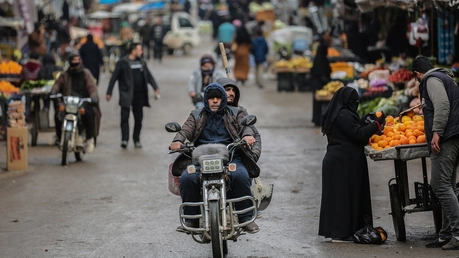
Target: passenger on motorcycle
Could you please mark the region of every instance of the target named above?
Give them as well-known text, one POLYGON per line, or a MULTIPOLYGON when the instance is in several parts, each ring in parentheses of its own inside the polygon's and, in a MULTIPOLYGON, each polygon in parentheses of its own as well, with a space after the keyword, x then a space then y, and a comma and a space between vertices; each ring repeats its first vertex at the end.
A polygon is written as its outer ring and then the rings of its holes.
MULTIPOLYGON (((69 67, 56 81, 51 92, 51 96, 60 93, 64 96, 77 96, 83 98, 91 98, 91 104, 85 103, 82 105, 86 112, 82 116, 82 122, 86 129, 86 153, 91 153, 94 149, 94 134, 97 133, 95 129, 96 127, 96 118, 98 122, 101 115, 98 105, 99 100, 98 91, 94 78, 89 70, 83 67, 79 54, 71 54, 68 59, 69 63, 69 67)), ((55 125, 57 138, 59 142, 62 134, 62 120, 60 115, 59 117, 59 112, 56 112, 55 117, 55 125)))
POLYGON ((215 61, 211 55, 203 55, 200 60, 200 68, 195 70, 189 80, 188 85, 188 93, 192 100, 192 101, 196 108, 200 108, 204 107, 203 97, 203 93, 206 86, 217 80, 217 79, 225 77, 224 73, 218 70, 215 70, 215 61))
MULTIPOLYGON (((255 142, 253 130, 249 127, 243 127, 241 123, 244 114, 241 109, 227 106, 227 97, 224 89, 219 83, 212 83, 206 87, 204 94, 204 108, 193 111, 174 138, 170 146, 170 150, 178 150, 187 139, 196 146, 203 144, 213 144, 217 143, 227 145, 233 142, 236 138, 242 137, 250 148, 255 142), (195 114, 199 112, 199 116, 195 114)), ((229 174, 228 193, 228 198, 238 198, 244 196, 252 196, 249 170, 254 178, 260 172, 253 154, 249 148, 242 148, 236 152, 232 163, 236 163, 236 171, 229 174)), ((180 194, 183 202, 198 202, 202 200, 200 192, 200 172, 191 174, 184 171, 180 178, 180 194)), ((185 207, 184 213, 188 215, 200 214, 200 207, 185 207)), ((253 211, 239 215, 239 224, 249 220, 254 216, 253 211)), ((236 210, 242 210, 252 205, 250 200, 235 203, 236 210)), ((258 225, 253 222, 243 228, 249 233, 255 233, 259 231, 258 225)), ((194 220, 186 220, 186 226, 191 227, 198 227, 198 221, 194 220)))
MULTIPOLYGON (((229 106, 241 108, 244 114, 245 115, 249 115, 247 111, 243 106, 239 105, 240 91, 237 85, 236 81, 230 78, 219 78, 216 82, 224 87, 227 95, 227 105, 229 106)), ((255 142, 251 149, 254 154, 255 161, 259 161, 258 160, 261 154, 261 148, 262 150, 261 141, 261 137, 258 131, 254 125, 250 126, 254 132, 255 142)))

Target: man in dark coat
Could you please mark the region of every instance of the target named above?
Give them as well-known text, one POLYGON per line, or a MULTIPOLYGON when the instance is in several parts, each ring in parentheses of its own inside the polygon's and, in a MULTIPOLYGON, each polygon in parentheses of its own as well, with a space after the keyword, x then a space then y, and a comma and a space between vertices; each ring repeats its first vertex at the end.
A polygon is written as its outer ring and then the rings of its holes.
POLYGON ((121 124, 122 140, 121 147, 125 149, 127 146, 129 138, 129 118, 131 106, 135 121, 133 136, 134 144, 136 148, 142 148, 140 141, 140 132, 142 127, 143 113, 143 107, 150 107, 148 96, 148 83, 152 86, 155 91, 155 97, 159 96, 160 90, 146 64, 142 59, 142 46, 138 43, 132 43, 129 48, 129 54, 118 61, 109 83, 106 97, 107 101, 110 101, 113 89, 116 81, 119 81, 119 87, 120 97, 119 104, 121 107, 121 124))
POLYGON ((424 56, 418 56, 413 62, 413 69, 415 76, 420 83, 419 89, 421 98, 425 124, 424 125, 428 147, 431 152, 430 156, 431 162, 431 184, 433 192, 439 200, 442 210, 442 228, 439 233, 439 238, 427 244, 427 248, 442 247, 443 250, 459 250, 459 204, 457 200, 456 177, 459 160, 459 88, 452 78, 453 74, 450 69, 440 68, 435 68, 429 59, 424 56))
POLYGON ((97 44, 94 42, 92 34, 88 34, 90 35, 87 35, 87 42, 81 46, 80 51, 80 55, 83 62, 83 65, 92 73, 93 77, 97 80, 97 85, 99 81, 100 71, 100 66, 104 64, 103 57, 102 53, 97 44))
MULTIPOLYGON (((204 108, 198 109, 192 112, 182 127, 180 132, 178 132, 170 146, 170 150, 176 150, 180 148, 186 140, 193 142, 195 146, 218 143, 227 145, 240 137, 244 139, 249 146, 254 145, 253 130, 249 127, 243 127, 241 122, 244 115, 241 109, 227 106, 227 97, 225 91, 221 85, 217 83, 212 83, 206 87, 204 94, 204 108), (199 113, 196 117, 195 112, 199 113)), ((228 189, 232 189, 228 192, 228 198, 238 198, 244 196, 253 196, 250 188, 251 180, 248 171, 251 171, 250 167, 257 167, 255 161, 246 156, 247 147, 240 152, 236 152, 232 163, 236 163, 236 171, 229 174, 229 185, 228 189)), ((183 202, 199 202, 202 198, 200 192, 200 173, 189 174, 185 171, 181 174, 180 181, 180 191, 183 202)), ((238 215, 239 223, 243 223, 252 219, 253 215, 253 211, 238 215)), ((236 210, 246 209, 252 205, 249 200, 235 203, 236 210)), ((250 233, 257 233, 259 229, 255 222, 253 222, 245 226, 245 230, 250 233)), ((185 207, 185 214, 199 214, 200 207, 185 207)), ((196 228, 199 222, 195 220, 186 220, 187 226, 196 228)))
POLYGON ((368 224, 373 225, 370 190, 367 162, 363 147, 368 143, 370 137, 380 129, 386 120, 384 115, 366 125, 362 124, 357 112, 358 104, 358 94, 353 88, 343 87, 336 92, 322 116, 322 131, 327 137, 328 142, 327 149, 322 166, 322 196, 320 213, 319 234, 334 241, 352 241, 353 234, 368 224))

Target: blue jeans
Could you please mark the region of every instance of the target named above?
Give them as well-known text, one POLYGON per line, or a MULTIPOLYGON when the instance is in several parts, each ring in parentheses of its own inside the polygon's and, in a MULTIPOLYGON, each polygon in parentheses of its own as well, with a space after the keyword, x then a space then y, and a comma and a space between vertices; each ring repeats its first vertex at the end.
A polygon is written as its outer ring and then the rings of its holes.
MULTIPOLYGON (((237 170, 229 173, 229 182, 227 185, 227 199, 243 197, 244 196, 253 196, 250 188, 251 184, 251 178, 250 178, 247 170, 243 164, 240 158, 234 158, 232 162, 236 164, 237 170)), ((189 174, 185 169, 180 178, 180 191, 182 202, 198 202, 202 201, 202 192, 201 188, 202 184, 200 178, 202 177, 200 172, 189 174)), ((244 201, 235 203, 236 210, 243 210, 253 205, 249 199, 244 201)), ((187 215, 193 215, 200 214, 200 207, 185 207, 183 212, 187 215)), ((253 210, 244 214, 239 215, 238 219, 240 223, 251 219, 253 215, 253 210)), ((186 220, 191 222, 194 220, 186 220)))
POLYGON ((451 237, 459 237, 459 204, 456 195, 456 176, 459 159, 459 138, 458 137, 440 143, 441 152, 437 154, 431 153, 431 183, 432 189, 437 198, 438 198, 442 208, 442 228, 439 233, 439 236, 443 239, 451 237))

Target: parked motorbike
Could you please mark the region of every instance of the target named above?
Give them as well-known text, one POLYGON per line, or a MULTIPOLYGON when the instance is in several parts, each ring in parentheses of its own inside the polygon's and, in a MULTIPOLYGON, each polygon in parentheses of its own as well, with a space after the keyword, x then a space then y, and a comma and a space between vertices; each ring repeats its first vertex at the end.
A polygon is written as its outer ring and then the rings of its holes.
MULTIPOLYGON (((60 99, 64 102, 59 107, 59 112, 63 119, 61 140, 59 144, 59 148, 62 152, 61 166, 64 166, 68 164, 68 153, 73 152, 77 161, 82 161, 85 153, 86 145, 84 140, 86 135, 86 131, 81 120, 81 116, 86 112, 82 106, 85 102, 90 103, 92 102, 91 98, 82 98, 75 96, 63 96, 60 93, 55 95, 51 95, 50 98, 55 99, 60 99)), ((94 143, 96 143, 96 136, 94 136, 94 143)))
MULTIPOLYGON (((223 257, 223 255, 228 253, 227 241, 230 240, 236 242, 238 237, 243 234, 243 227, 255 221, 256 215, 250 220, 242 223, 238 222, 238 215, 253 211, 255 215, 258 213, 256 199, 251 196, 244 196, 239 198, 227 199, 227 183, 226 179, 228 174, 236 170, 236 164, 231 163, 235 151, 247 144, 241 139, 237 139, 227 146, 220 144, 204 144, 195 148, 190 142, 184 145, 178 150, 168 152, 170 153, 180 153, 192 158, 193 164, 188 166, 184 173, 192 173, 201 172, 202 181, 202 202, 186 202, 181 205, 179 210, 180 222, 184 230, 197 242, 203 244, 208 243, 212 243, 212 249, 213 257, 223 257), (236 211, 233 204, 246 200, 250 200, 253 205, 243 210, 236 211), (200 207, 201 213, 196 215, 188 215, 184 214, 184 207, 200 207), (186 227, 185 223, 185 219, 199 219, 199 228, 186 227)), ((179 124, 174 122, 166 124, 166 130, 169 132, 178 132, 182 129, 179 124)), ((255 124, 256 120, 256 116, 250 115, 243 118, 242 125, 247 126, 255 124)))

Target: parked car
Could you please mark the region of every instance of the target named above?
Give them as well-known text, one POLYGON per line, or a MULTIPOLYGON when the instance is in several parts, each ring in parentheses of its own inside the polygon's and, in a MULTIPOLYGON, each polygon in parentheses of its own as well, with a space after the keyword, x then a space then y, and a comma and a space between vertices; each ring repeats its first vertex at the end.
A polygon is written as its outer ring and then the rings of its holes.
POLYGON ((164 17, 163 21, 167 31, 165 36, 163 42, 169 54, 173 54, 174 51, 180 49, 184 55, 188 55, 193 47, 195 47, 200 44, 199 27, 194 22, 192 18, 188 13, 184 12, 176 12, 172 14, 172 17, 164 17), (169 23, 165 21, 170 21, 169 23))

